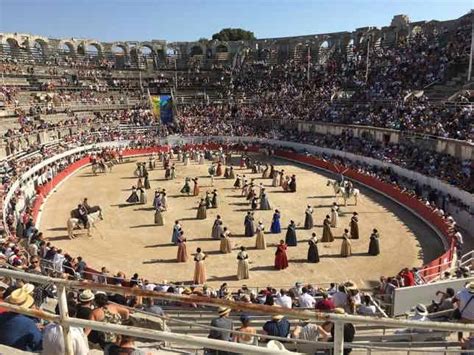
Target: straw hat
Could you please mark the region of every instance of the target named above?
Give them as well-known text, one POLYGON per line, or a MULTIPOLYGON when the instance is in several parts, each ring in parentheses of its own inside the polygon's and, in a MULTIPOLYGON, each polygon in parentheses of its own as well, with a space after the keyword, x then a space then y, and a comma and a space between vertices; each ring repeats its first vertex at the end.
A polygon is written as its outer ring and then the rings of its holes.
POLYGON ((269 349, 281 351, 287 351, 285 347, 281 342, 274 340, 270 340, 267 344, 266 348, 267 347, 269 349))
POLYGON ((275 314, 277 315, 272 315, 272 320, 276 320, 278 321, 284 318, 284 316, 279 314, 275 314))
POLYGON ((219 316, 223 316, 229 314, 231 311, 231 309, 226 307, 220 307, 219 306, 218 311, 219 316))
POLYGON ((424 316, 428 314, 428 312, 426 306, 420 303, 421 304, 417 304, 417 306, 415 308, 415 314, 421 315, 424 316))
POLYGON ((26 293, 30 294, 34 291, 35 287, 35 286, 29 283, 27 283, 23 285, 22 288, 26 293))
POLYGON ((19 289, 14 290, 6 299, 5 301, 13 305, 15 305, 24 308, 29 308, 34 304, 34 300, 32 296, 26 290, 22 288, 17 288, 19 289))
POLYGON ((79 301, 84 303, 87 302, 94 300, 95 296, 94 295, 90 289, 86 289, 82 291, 79 296, 79 301))
POLYGON ((338 314, 345 314, 345 310, 343 308, 337 307, 339 308, 335 308, 333 311, 333 313, 338 314))
POLYGON ((467 283, 465 287, 470 293, 474 293, 474 281, 470 281, 472 282, 467 283))

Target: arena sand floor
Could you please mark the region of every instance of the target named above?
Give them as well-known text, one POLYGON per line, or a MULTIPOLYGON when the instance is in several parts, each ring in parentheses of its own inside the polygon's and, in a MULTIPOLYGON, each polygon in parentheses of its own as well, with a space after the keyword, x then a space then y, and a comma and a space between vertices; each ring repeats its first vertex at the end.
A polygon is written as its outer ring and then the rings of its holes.
MULTIPOLYGON (((92 175, 90 166, 80 170, 59 186, 43 206, 40 228, 51 242, 74 256, 82 256, 88 265, 98 270, 105 265, 112 275, 121 270, 129 277, 136 272, 142 277, 154 282, 167 281, 192 281, 194 266, 193 255, 198 246, 209 256, 205 261, 209 285, 216 287, 225 282, 234 287, 244 284, 261 287, 288 287, 299 281, 325 287, 329 282, 353 281, 362 288, 372 287, 381 275, 394 275, 404 267, 420 266, 442 253, 442 245, 431 229, 404 209, 386 198, 356 184, 362 193, 356 207, 351 200, 345 208, 342 199, 338 199, 342 211, 337 228, 332 230, 336 238, 334 243, 319 243, 320 263, 312 264, 306 262, 309 238, 313 230, 321 238, 323 220, 334 200, 332 187, 326 185, 328 177, 318 170, 283 160, 263 157, 258 159, 273 161, 276 168, 297 176, 297 193, 286 193, 280 188, 271 187, 271 179, 261 180, 261 174, 250 174, 250 170, 235 169, 238 174, 244 173, 266 187, 271 207, 281 210, 282 234, 266 234, 267 250, 255 250, 255 238, 244 237, 244 218, 250 207, 240 190, 233 189, 234 179, 215 178, 214 188, 219 191, 219 208, 208 210, 207 220, 195 220, 199 197, 184 196, 180 193, 185 177, 200 177, 201 195, 211 189, 207 171, 210 164, 200 165, 194 162, 185 167, 181 162, 177 163, 177 180, 165 180, 161 162, 149 173, 151 188, 147 193, 148 203, 144 205, 129 205, 124 203, 137 179, 133 174, 137 161, 148 161, 144 156, 115 166, 111 173, 92 175), (88 197, 90 205, 100 205, 104 212, 104 220, 98 222, 92 230, 92 239, 84 236, 71 240, 67 237, 66 222, 70 212, 84 197, 88 197), (281 272, 273 269, 275 248, 280 239, 285 239, 286 227, 292 218, 299 227, 297 231, 298 246, 288 249, 289 267, 281 272), (232 254, 221 254, 219 250, 220 242, 211 239, 211 229, 217 213, 221 215, 224 223, 231 231, 235 250, 232 254), (359 212, 360 239, 352 241, 352 256, 347 258, 340 257, 343 228, 347 228, 353 211, 359 212), (187 263, 176 263, 177 247, 170 243, 175 219, 180 220, 186 236, 189 259, 187 263), (166 188, 169 199, 169 209, 165 214, 165 226, 155 226, 152 202, 155 189, 166 188), (247 246, 250 259, 250 279, 237 281, 237 248, 242 245, 247 246), (381 254, 375 257, 367 255, 370 233, 374 227, 380 231, 381 254), (302 229, 307 204, 313 205, 315 226, 312 231, 302 229)), ((262 220, 268 232, 273 212, 256 210, 255 221, 262 220)), ((238 156, 233 156, 233 166, 238 166, 238 156)))

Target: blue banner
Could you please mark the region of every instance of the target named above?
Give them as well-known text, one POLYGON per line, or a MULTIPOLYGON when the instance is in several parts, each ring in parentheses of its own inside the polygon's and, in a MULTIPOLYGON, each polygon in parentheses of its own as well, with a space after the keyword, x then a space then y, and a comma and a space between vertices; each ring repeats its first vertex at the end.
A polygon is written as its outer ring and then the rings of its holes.
POLYGON ((160 95, 160 115, 161 121, 163 124, 167 124, 172 122, 173 120, 173 104, 172 100, 171 95, 160 95))

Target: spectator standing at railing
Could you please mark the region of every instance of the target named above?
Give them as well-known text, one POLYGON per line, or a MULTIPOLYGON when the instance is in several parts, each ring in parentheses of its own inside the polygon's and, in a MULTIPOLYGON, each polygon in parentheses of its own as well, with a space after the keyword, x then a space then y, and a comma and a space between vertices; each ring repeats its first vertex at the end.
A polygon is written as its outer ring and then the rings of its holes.
MULTIPOLYGON (((459 291, 453 299, 453 303, 456 304, 457 308, 453 313, 453 317, 461 323, 465 323, 470 324, 474 323, 474 282, 470 282, 465 285, 465 287, 459 291)), ((458 340, 462 339, 462 331, 458 335, 458 340)))
MULTIPOLYGON (((219 330, 215 329, 211 329, 208 338, 213 339, 225 341, 231 341, 232 337, 232 333, 231 332, 234 328, 232 320, 228 319, 231 309, 224 307, 219 307, 218 311, 219 317, 212 320, 210 326, 213 327, 219 328, 219 330)), ((225 351, 209 349, 206 349, 206 354, 213 355, 229 355, 232 353, 225 351)))

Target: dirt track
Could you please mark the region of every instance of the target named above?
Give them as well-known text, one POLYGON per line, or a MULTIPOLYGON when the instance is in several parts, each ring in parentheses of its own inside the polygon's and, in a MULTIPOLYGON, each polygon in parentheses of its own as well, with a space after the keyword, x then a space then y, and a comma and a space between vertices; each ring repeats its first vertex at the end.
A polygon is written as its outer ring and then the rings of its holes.
MULTIPOLYGON (((430 229, 398 205, 372 192, 363 189, 358 206, 342 207, 343 214, 338 227, 332 231, 337 239, 331 244, 318 244, 322 262, 315 264, 306 263, 307 241, 311 233, 302 229, 297 230, 298 246, 289 248, 290 267, 282 272, 273 270, 275 245, 280 239, 284 239, 288 222, 293 218, 300 227, 304 222, 304 213, 307 203, 314 207, 315 232, 321 238, 323 220, 334 200, 332 188, 326 186, 327 178, 315 170, 281 160, 274 160, 276 167, 297 176, 298 190, 295 194, 283 192, 281 188, 272 188, 270 179, 261 180, 261 174, 255 175, 245 171, 247 177, 255 177, 258 185, 262 180, 266 187, 272 208, 278 208, 282 213, 282 231, 280 235, 266 234, 267 250, 254 250, 255 238, 243 237, 244 227, 244 217, 249 207, 239 190, 233 190, 233 180, 215 178, 215 187, 219 192, 220 208, 208 210, 207 220, 195 220, 198 197, 183 197, 180 192, 185 176, 200 176, 202 196, 211 181, 206 177, 208 165, 198 165, 193 162, 188 168, 177 162, 177 180, 164 180, 164 171, 161 166, 150 172, 151 189, 147 191, 148 205, 127 205, 125 201, 137 180, 133 175, 136 159, 127 163, 115 166, 112 173, 93 177, 89 168, 82 169, 70 178, 51 195, 44 207, 40 226, 49 240, 75 256, 81 255, 89 265, 97 269, 105 265, 111 272, 124 271, 128 277, 136 271, 141 276, 154 281, 191 281, 195 264, 191 258, 186 264, 175 263, 177 247, 170 243, 174 219, 180 220, 188 240, 187 246, 189 255, 199 246, 209 255, 206 263, 209 285, 216 286, 223 282, 236 286, 243 284, 258 286, 272 285, 278 287, 293 285, 298 280, 318 285, 336 281, 352 280, 359 284, 368 286, 382 275, 392 275, 405 266, 419 266, 437 256, 441 250, 441 244, 430 229), (69 213, 86 195, 91 205, 100 205, 104 211, 105 219, 97 224, 91 239, 84 237, 73 240, 67 239, 66 222, 69 213), (216 214, 220 214, 232 233, 235 246, 245 245, 249 248, 250 262, 250 280, 236 281, 237 251, 224 255, 219 253, 219 241, 209 239, 216 214), (348 225, 353 211, 359 212, 360 239, 352 242, 353 257, 340 258, 341 234, 348 225), (170 211, 165 212, 165 226, 159 227, 153 224, 154 211, 151 207, 154 189, 166 188, 169 198, 170 211), (373 257, 367 255, 370 231, 375 227, 379 229, 381 237, 381 255, 373 257)), ((262 219, 268 231, 273 211, 257 211, 255 215, 257 220, 262 219)), ((245 173, 237 168, 236 173, 245 173)))

